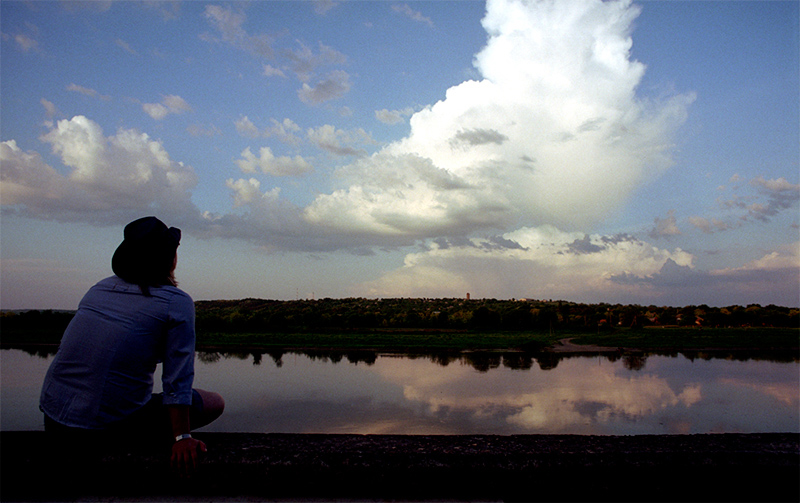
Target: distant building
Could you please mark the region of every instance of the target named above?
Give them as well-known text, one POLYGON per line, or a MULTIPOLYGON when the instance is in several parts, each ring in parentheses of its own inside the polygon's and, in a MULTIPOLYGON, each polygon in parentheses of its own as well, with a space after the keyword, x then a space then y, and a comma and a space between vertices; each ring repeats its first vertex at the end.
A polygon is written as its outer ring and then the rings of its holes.
POLYGON ((466 294, 466 300, 470 300, 470 294, 468 291, 466 294))

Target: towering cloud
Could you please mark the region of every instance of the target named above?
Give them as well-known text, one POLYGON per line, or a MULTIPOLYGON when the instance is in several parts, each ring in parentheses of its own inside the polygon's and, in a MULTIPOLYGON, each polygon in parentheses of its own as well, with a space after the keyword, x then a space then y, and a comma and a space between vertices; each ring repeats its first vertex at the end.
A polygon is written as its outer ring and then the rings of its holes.
POLYGON ((411 134, 374 155, 373 162, 362 162, 340 171, 351 183, 333 194, 320 196, 306 211, 314 221, 343 226, 342 231, 351 231, 352 222, 359 222, 360 230, 407 235, 411 238, 464 234, 486 227, 505 229, 510 225, 552 224, 567 229, 580 229, 600 221, 618 208, 637 187, 661 174, 670 164, 671 135, 684 120, 693 95, 675 95, 657 102, 638 98, 635 91, 645 71, 644 65, 631 59, 631 24, 640 11, 628 1, 606 2, 595 0, 570 2, 503 0, 489 0, 483 24, 488 34, 487 46, 475 57, 475 66, 484 78, 448 89, 445 99, 411 116, 411 134), (440 217, 438 225, 431 226, 421 215, 440 217), (367 183, 363 180, 393 180, 393 182, 367 183), (380 208, 364 211, 380 200, 380 208), (440 180, 451 180, 445 187, 440 180))

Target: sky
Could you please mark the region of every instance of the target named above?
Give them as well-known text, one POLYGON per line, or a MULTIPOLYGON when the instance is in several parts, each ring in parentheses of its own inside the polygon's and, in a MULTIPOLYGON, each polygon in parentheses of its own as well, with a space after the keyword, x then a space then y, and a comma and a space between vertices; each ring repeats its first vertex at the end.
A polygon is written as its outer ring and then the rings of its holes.
POLYGON ((151 214, 184 231, 175 277, 195 300, 259 298, 288 300, 353 297, 524 298, 651 305, 800 305, 800 3, 793 1, 402 1, 262 1, 234 2, 24 1, 0 1, 0 303, 1 309, 74 309, 89 286, 112 273, 109 263, 127 222, 151 214))

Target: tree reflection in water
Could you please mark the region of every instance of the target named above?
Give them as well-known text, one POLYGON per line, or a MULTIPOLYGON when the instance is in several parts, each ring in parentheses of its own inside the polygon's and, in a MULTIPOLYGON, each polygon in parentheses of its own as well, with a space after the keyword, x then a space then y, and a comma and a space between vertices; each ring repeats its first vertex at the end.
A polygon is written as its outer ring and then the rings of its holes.
MULTIPOLYGON (((560 353, 548 351, 511 351, 505 352, 487 351, 449 352, 438 351, 434 352, 390 353, 367 350, 303 349, 287 350, 283 349, 218 350, 212 351, 199 349, 196 356, 201 362, 210 364, 225 359, 253 360, 253 365, 260 365, 264 355, 269 356, 277 367, 283 366, 283 356, 290 354, 302 355, 314 360, 336 364, 344 360, 352 364, 374 365, 379 355, 394 354, 413 359, 424 358, 444 367, 456 362, 473 367, 478 373, 501 367, 519 370, 530 370, 535 360, 541 370, 551 370, 556 368, 561 361, 570 358, 590 356, 599 356, 613 363, 621 358, 626 369, 635 371, 644 369, 648 356, 667 356, 672 357, 683 356, 691 361, 702 360, 722 359, 734 361, 766 361, 787 363, 800 361, 800 355, 785 351, 759 350, 702 350, 628 351, 622 350, 598 353, 560 353)), ((47 359, 55 355, 58 346, 50 345, 13 345, 4 346, 5 349, 19 349, 32 356, 47 359)))
MULTIPOLYGON (((709 360, 716 358, 735 361, 759 360, 788 363, 800 361, 800 356, 781 352, 759 351, 619 351, 596 353, 559 353, 547 351, 528 352, 522 351, 499 352, 493 351, 390 353, 371 350, 300 349, 292 350, 261 350, 253 349, 248 352, 238 351, 197 351, 198 359, 204 363, 218 362, 221 358, 246 360, 251 357, 255 366, 260 365, 264 355, 268 355, 279 369, 283 364, 283 357, 288 354, 305 356, 314 361, 337 364, 345 360, 351 364, 374 365, 378 357, 384 355, 394 355, 412 359, 427 359, 434 363, 443 367, 456 363, 469 366, 482 373, 501 367, 516 370, 530 370, 535 362, 541 370, 553 370, 565 359, 589 356, 600 357, 612 363, 622 359, 623 366, 629 371, 638 371, 645 368, 648 356, 661 356, 676 357, 681 355, 692 361, 696 359, 709 360)), ((29 354, 52 356, 55 352, 28 349, 29 354)))

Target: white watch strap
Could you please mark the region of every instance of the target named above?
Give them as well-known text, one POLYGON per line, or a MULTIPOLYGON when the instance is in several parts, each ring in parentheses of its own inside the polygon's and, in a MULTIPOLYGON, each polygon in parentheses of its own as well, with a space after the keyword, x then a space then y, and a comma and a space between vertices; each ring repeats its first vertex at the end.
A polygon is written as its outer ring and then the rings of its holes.
POLYGON ((177 442, 184 439, 191 438, 192 438, 192 435, 188 433, 184 433, 186 434, 182 434, 175 437, 175 442, 177 442))

